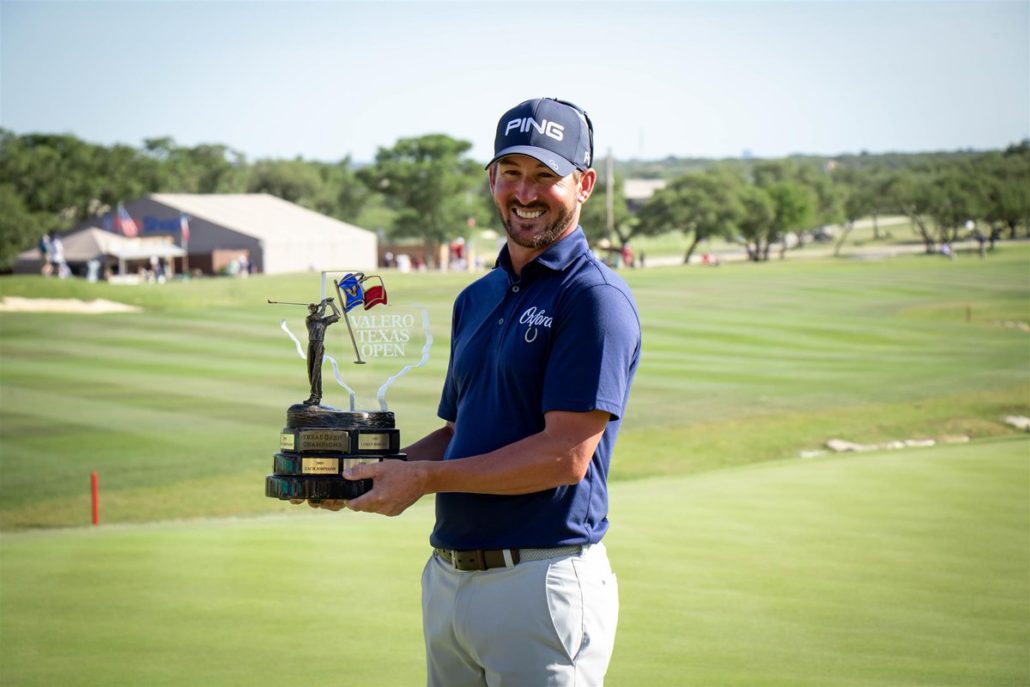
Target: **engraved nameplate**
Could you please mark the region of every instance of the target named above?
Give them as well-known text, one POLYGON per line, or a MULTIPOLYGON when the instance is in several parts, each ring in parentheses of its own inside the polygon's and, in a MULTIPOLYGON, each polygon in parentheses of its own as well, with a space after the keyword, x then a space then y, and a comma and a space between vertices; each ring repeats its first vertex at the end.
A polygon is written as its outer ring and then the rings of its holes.
POLYGON ((295 435, 292 433, 280 433, 280 450, 287 450, 291 451, 295 450, 295 435))
POLYGON ((345 453, 350 450, 348 432, 337 430, 319 430, 315 431, 304 431, 299 434, 299 451, 336 451, 345 453))
POLYGON ((382 459, 378 457, 369 457, 367 458, 347 458, 343 459, 343 467, 345 470, 360 464, 380 463, 382 459))
POLYGON ((389 449, 389 433, 363 433, 358 436, 358 450, 382 450, 384 451, 389 449))
POLYGON ((302 458, 302 474, 329 475, 334 475, 339 473, 339 459, 335 458, 302 458))

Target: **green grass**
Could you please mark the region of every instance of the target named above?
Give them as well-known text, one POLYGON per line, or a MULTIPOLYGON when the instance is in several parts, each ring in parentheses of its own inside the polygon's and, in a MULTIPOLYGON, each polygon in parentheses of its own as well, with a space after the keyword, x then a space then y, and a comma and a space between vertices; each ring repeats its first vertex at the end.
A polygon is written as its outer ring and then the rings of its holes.
MULTIPOLYGON (((781 685, 786 686, 1021 685, 1030 680, 1026 657, 1030 634, 1026 493, 1030 441, 1017 437, 965 445, 768 463, 695 475, 622 482, 612 486, 612 528, 606 542, 619 577, 621 614, 616 650, 607 681, 611 685, 781 685)), ((433 512, 427 499, 397 519, 303 509, 267 517, 4 534, 0 541, 3 581, 0 592, 0 683, 12 685, 254 685, 303 684, 412 685, 424 681, 418 587, 433 512)))
MULTIPOLYGON (((1030 683, 1028 441, 1001 421, 1005 414, 1030 415, 1030 336, 1003 323, 1030 321, 1030 248, 1006 244, 985 261, 914 256, 880 262, 819 260, 724 265, 721 269, 661 268, 625 272, 639 302, 645 349, 613 465, 611 555, 620 578, 622 614, 609 685, 1020 685, 1030 683), (800 459, 834 436, 864 443, 964 434, 973 442, 925 449, 800 459)), ((212 279, 138 288, 24 277, 0 279, 0 296, 105 298, 141 305, 143 313, 93 316, 0 313, 0 646, 0 685, 128 685, 419 684, 423 679, 418 582, 433 514, 429 498, 395 519, 290 507, 262 496, 286 407, 307 395, 304 367, 277 322, 298 312, 263 304, 267 298, 310 301, 318 286, 314 276, 297 275, 244 280, 212 279), (102 528, 89 528, 89 471, 100 473, 102 528)), ((390 397, 406 440, 431 429, 447 357, 450 303, 471 275, 390 274, 390 299, 427 305, 437 342, 429 366, 410 373, 390 397)), ((327 382, 327 400, 342 405, 342 392, 327 382)))
MULTIPOLYGON (((861 442, 965 434, 979 439, 1013 432, 1000 419, 1007 414, 1030 414, 1028 334, 999 323, 1030 320, 1028 249, 1008 247, 990 259, 948 261, 918 256, 879 262, 808 261, 726 266, 719 269, 659 268, 626 272, 640 305, 645 349, 613 466, 613 480, 700 472, 721 467, 797 456, 835 437, 861 442)), ((257 514, 288 508, 264 498, 259 484, 270 466, 287 405, 307 396, 304 366, 278 325, 279 317, 294 317, 294 331, 302 332, 298 310, 263 304, 268 297, 306 301, 317 293, 317 277, 298 275, 244 280, 214 279, 147 287, 124 287, 28 277, 0 279, 2 295, 103 298, 140 304, 145 312, 99 316, 0 313, 0 529, 83 525, 89 520, 88 474, 95 469, 101 477, 104 522, 136 522, 169 518, 257 514)), ((450 302, 471 275, 395 274, 388 277, 393 301, 419 301, 430 309, 436 341, 430 364, 409 374, 389 395, 404 435, 409 441, 438 425, 435 412, 448 352, 450 302)), ((326 398, 333 404, 346 402, 326 370, 326 398)), ((329 351, 345 356, 342 329, 329 351)))

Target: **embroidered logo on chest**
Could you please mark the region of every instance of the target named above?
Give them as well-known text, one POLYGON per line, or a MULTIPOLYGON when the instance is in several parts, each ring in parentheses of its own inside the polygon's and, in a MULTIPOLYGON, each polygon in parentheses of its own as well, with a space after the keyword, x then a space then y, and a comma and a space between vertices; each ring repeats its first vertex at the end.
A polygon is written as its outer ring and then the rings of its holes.
POLYGON ((553 317, 546 314, 546 310, 533 306, 524 311, 519 320, 519 325, 526 325, 526 329, 524 333, 524 339, 527 343, 531 343, 538 337, 540 327, 550 329, 553 322, 553 317))

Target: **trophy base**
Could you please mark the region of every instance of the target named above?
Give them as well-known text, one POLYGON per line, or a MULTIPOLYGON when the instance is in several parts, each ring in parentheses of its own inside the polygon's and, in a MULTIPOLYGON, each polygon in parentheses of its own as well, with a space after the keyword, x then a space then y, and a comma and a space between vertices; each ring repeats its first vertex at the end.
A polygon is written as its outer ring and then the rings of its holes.
POLYGON ((347 500, 356 498, 366 493, 372 488, 372 479, 351 481, 340 478, 272 475, 268 475, 266 479, 265 496, 282 500, 300 499, 309 500, 347 500))
POLYGON ((285 500, 348 500, 358 497, 372 489, 373 479, 349 480, 342 478, 343 471, 354 464, 376 462, 388 459, 406 460, 406 455, 399 452, 399 432, 394 427, 394 413, 386 411, 346 411, 327 406, 298 403, 287 410, 287 424, 280 435, 280 452, 275 454, 274 473, 266 476, 265 493, 267 497, 285 500))

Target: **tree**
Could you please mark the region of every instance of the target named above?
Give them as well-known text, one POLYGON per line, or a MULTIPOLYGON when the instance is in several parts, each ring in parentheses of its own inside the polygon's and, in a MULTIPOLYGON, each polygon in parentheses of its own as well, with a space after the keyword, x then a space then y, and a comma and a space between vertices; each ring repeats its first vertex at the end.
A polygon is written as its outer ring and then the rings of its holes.
POLYGON ((814 226, 823 226, 837 224, 845 220, 843 206, 845 195, 839 184, 834 183, 832 176, 821 168, 811 165, 799 166, 795 180, 812 191, 815 199, 812 215, 807 226, 802 226, 801 229, 808 229, 814 226))
POLYGON ((688 263, 699 242, 718 235, 731 236, 745 213, 738 192, 742 182, 738 177, 716 170, 710 170, 699 174, 688 174, 674 180, 666 187, 656 192, 641 209, 638 218, 638 226, 641 233, 656 234, 677 230, 692 235, 692 240, 684 256, 684 265, 688 263))
POLYGON ((0 183, 0 269, 9 270, 20 252, 33 246, 46 233, 56 228, 58 218, 47 213, 33 213, 28 210, 14 185, 7 183, 0 183))
POLYGON ((1000 227, 1004 224, 1009 230, 1010 238, 1015 238, 1017 229, 1021 224, 1025 227, 1027 236, 1030 237, 1030 140, 1024 140, 1021 144, 1009 146, 1003 154, 987 154, 982 158, 981 163, 985 171, 985 186, 984 213, 983 218, 991 224, 993 234, 1000 233, 1000 227))
POLYGON ((754 262, 768 260, 770 246, 774 236, 773 222, 776 210, 773 200, 765 190, 754 185, 746 184, 738 188, 738 195, 743 211, 737 227, 738 231, 737 241, 745 246, 749 259, 754 262))
POLYGON ((926 171, 914 170, 893 171, 888 177, 884 186, 885 201, 889 211, 897 212, 906 216, 913 223, 913 228, 923 241, 927 253, 934 253, 936 249, 936 242, 932 231, 926 220, 926 216, 929 212, 931 203, 930 198, 932 191, 930 174, 926 171))
MULTIPOLYGON (((596 243, 603 238, 608 238, 607 225, 607 180, 599 174, 593 193, 581 210, 580 223, 589 242, 596 243)), ((616 172, 613 179, 613 205, 614 225, 613 230, 621 245, 625 245, 633 236, 637 235, 638 227, 628 208, 625 194, 623 177, 616 172)))
POLYGON ((143 150, 144 154, 160 163, 161 173, 155 191, 183 193, 237 193, 245 190, 247 182, 246 157, 240 152, 221 144, 202 144, 192 147, 178 147, 171 137, 145 139, 143 150))
POLYGON ((926 191, 926 213, 934 222, 936 242, 941 245, 950 245, 960 238, 959 234, 967 222, 984 215, 987 192, 986 179, 970 165, 963 164, 948 166, 930 177, 926 191))
POLYGON ((247 184, 247 193, 266 193, 290 202, 305 205, 311 204, 323 187, 323 180, 318 170, 311 164, 298 158, 293 160, 277 160, 269 159, 256 161, 250 168, 247 184))
POLYGON ((775 209, 770 239, 781 242, 780 258, 783 258, 788 247, 788 234, 792 232, 797 236, 797 247, 804 246, 804 232, 820 225, 838 222, 840 217, 840 195, 830 179, 823 173, 790 160, 759 163, 753 170, 754 184, 765 190, 774 203, 775 209))
POLYGON ((841 250, 856 221, 862 217, 872 216, 874 220, 874 239, 880 239, 876 219, 883 206, 883 191, 886 177, 878 168, 853 166, 839 169, 834 173, 834 180, 837 184, 843 197, 842 210, 844 221, 843 229, 834 247, 834 255, 839 256, 841 250))
MULTIPOLYGON (((320 170, 324 183, 323 188, 325 193, 332 201, 333 211, 321 210, 342 220, 354 223, 356 219, 369 200, 371 193, 367 188, 357 177, 353 169, 351 160, 349 156, 334 165, 321 165, 320 170)), ((316 204, 316 209, 331 206, 328 198, 324 206, 320 203, 316 204)))
MULTIPOLYGON (((783 259, 788 246, 788 233, 793 232, 800 234, 802 229, 811 225, 812 219, 816 214, 818 200, 814 192, 799 182, 791 180, 780 180, 763 188, 773 203, 774 212, 769 234, 770 239, 781 241, 780 259, 783 259)), ((765 259, 767 259, 768 243, 765 250, 765 259)))
POLYGON ((395 235, 421 238, 425 244, 427 256, 435 255, 435 246, 468 232, 468 219, 482 212, 482 200, 476 198, 483 190, 483 173, 480 165, 464 157, 471 148, 471 143, 440 134, 431 134, 415 138, 399 139, 392 148, 379 148, 374 165, 359 170, 357 175, 368 188, 382 194, 397 211, 394 226, 395 235))

